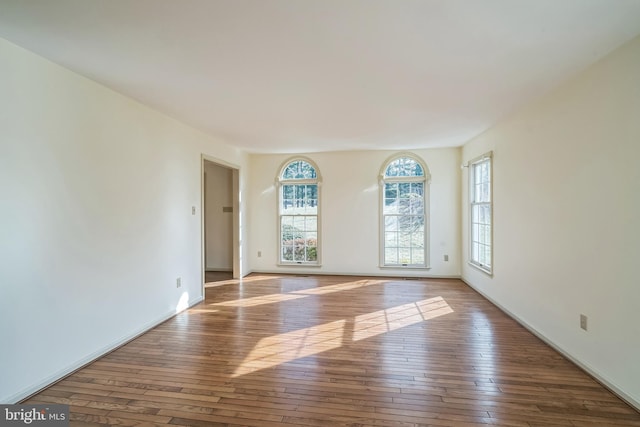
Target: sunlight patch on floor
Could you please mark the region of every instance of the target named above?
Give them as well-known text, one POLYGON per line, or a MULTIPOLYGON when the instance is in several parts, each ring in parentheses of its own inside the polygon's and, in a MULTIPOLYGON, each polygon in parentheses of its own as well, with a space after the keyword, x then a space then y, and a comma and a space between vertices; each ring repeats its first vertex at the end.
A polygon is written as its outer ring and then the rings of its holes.
POLYGON ((420 301, 406 304, 362 315, 356 316, 354 320, 353 340, 358 341, 415 324, 444 315, 454 312, 442 297, 436 297, 420 301))
MULTIPOLYGON (((233 378, 276 366, 288 362, 338 348, 343 345, 347 320, 345 319, 262 338, 233 373, 233 378)), ((427 299, 353 317, 353 330, 352 341, 355 342, 439 317, 454 312, 454 311, 441 296, 427 299)), ((272 298, 278 295, 285 296, 281 294, 267 295, 272 298)), ((240 303, 247 300, 237 300, 232 303, 240 303)), ((274 298, 267 302, 276 302, 274 298)), ((259 300, 251 297, 249 300, 259 300)))
POLYGON ((306 357, 342 346, 342 340, 344 332, 345 320, 331 322, 264 338, 259 341, 243 362, 235 371, 232 377, 236 377, 282 364, 297 359, 306 357))
POLYGON ((359 280, 359 281, 343 283, 339 284, 319 287, 303 290, 295 291, 296 294, 313 295, 322 295, 337 292, 356 289, 368 286, 384 283, 384 281, 380 280, 359 280))
POLYGON ((247 283, 260 281, 265 280, 270 280, 280 278, 280 276, 275 276, 250 276, 239 279, 232 279, 220 281, 208 282, 204 283, 204 287, 207 288, 215 287, 232 284, 247 283))
POLYGON ((190 315, 192 313, 196 314, 199 313, 216 313, 220 311, 221 310, 213 309, 194 308, 193 308, 189 310, 190 315))
POLYGON ((234 300, 215 303, 209 304, 212 306, 241 307, 251 307, 266 304, 276 303, 286 301, 293 300, 306 297, 305 295, 285 294, 271 294, 262 296, 246 298, 234 300))
MULTIPOLYGON (((348 290, 356 289, 377 284, 384 283, 384 281, 378 280, 359 280, 359 281, 343 283, 315 288, 294 291, 287 293, 281 293, 240 299, 209 304, 215 306, 240 307, 250 307, 264 304, 275 303, 303 298, 315 295, 321 295, 348 290)), ((259 280, 265 277, 255 277, 259 280)), ((235 280, 228 282, 236 282, 235 280)))

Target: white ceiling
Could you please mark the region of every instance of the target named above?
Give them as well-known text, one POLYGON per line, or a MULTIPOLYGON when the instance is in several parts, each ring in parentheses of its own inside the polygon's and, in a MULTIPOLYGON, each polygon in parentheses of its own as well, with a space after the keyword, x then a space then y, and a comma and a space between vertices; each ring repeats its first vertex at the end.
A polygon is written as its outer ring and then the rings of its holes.
POLYGON ((502 116, 558 84, 640 33, 640 0, 135 0, 0 0, 0 36, 197 128, 252 152, 303 152, 370 149, 406 149, 460 145, 495 124, 502 116))

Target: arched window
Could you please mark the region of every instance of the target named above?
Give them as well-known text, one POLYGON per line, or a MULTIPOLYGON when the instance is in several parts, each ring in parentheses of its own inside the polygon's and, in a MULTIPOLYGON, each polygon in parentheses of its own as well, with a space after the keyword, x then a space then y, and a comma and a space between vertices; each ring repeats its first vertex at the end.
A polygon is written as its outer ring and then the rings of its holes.
POLYGON ((320 179, 318 170, 311 160, 304 158, 296 158, 286 161, 278 174, 279 200, 278 204, 279 216, 279 251, 280 255, 279 262, 283 264, 319 264, 320 260, 319 229, 319 189, 320 179))
POLYGON ((428 195, 429 173, 425 164, 415 156, 405 153, 391 157, 383 166, 380 177, 381 203, 381 267, 403 267, 424 268, 428 267, 428 195))

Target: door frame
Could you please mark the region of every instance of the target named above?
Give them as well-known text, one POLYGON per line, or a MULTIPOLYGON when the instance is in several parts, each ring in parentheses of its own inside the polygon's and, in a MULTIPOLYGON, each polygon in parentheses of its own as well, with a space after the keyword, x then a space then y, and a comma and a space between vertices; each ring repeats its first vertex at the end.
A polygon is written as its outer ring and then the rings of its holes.
POLYGON ((201 280, 204 294, 205 272, 206 267, 205 248, 206 243, 205 228, 205 162, 209 162, 221 167, 231 170, 232 174, 231 182, 232 202, 232 240, 233 278, 238 279, 242 277, 241 252, 242 251, 240 225, 241 208, 240 203, 240 185, 239 181, 240 171, 240 166, 234 164, 205 154, 201 154, 201 218, 201 280))

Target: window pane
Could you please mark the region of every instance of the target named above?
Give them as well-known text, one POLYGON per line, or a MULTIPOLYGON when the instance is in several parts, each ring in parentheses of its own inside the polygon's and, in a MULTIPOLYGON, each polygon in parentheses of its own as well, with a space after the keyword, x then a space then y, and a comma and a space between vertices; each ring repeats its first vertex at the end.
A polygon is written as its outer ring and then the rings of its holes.
POLYGON ((400 183, 398 184, 399 196, 400 198, 407 197, 411 192, 411 183, 405 182, 404 183, 400 183))
POLYGON ((385 193, 383 211, 384 214, 393 214, 398 212, 397 200, 398 192, 398 183, 385 183, 385 193))
POLYGON ((283 179, 313 179, 317 178, 315 169, 307 162, 303 161, 295 161, 288 164, 284 170, 281 177, 283 179))
POLYGON ((394 199, 398 197, 398 187, 397 183, 386 183, 385 186, 385 198, 390 199, 394 199))
POLYGON ((394 232, 385 232, 385 247, 397 247, 398 243, 398 233, 394 232))
POLYGON ((307 232, 306 235, 306 245, 309 246, 313 247, 317 246, 317 233, 315 232, 307 232))
POLYGON ((305 216, 294 216, 293 219, 293 230, 296 237, 301 237, 300 233, 304 230, 305 226, 305 216))
POLYGON ((422 196, 423 194, 424 183, 420 182, 413 182, 415 183, 411 183, 411 193, 414 194, 418 196, 422 196))
POLYGON ((317 247, 307 247, 306 251, 307 257, 306 261, 317 261, 317 247))
POLYGON ((405 157, 396 159, 389 164, 385 171, 385 177, 401 177, 420 176, 424 176, 424 172, 423 169, 417 161, 411 158, 405 157))
POLYGON ((421 231, 417 231, 411 234, 411 246, 415 248, 423 248, 424 246, 424 232, 421 231))
POLYGON ((407 264, 407 265, 411 264, 411 249, 409 248, 402 248, 402 247, 398 249, 399 263, 400 264, 407 264))
POLYGON ((384 264, 388 264, 390 265, 394 264, 398 264, 398 253, 396 248, 386 248, 385 251, 385 255, 384 264))
POLYGON ((283 215, 281 218, 281 223, 283 227, 292 227, 293 225, 293 216, 287 216, 283 215))
POLYGON ((294 261, 305 261, 305 247, 303 243, 302 245, 302 239, 296 239, 296 241, 294 247, 294 261))
POLYGON ((411 246, 412 233, 405 232, 402 232, 398 233, 398 245, 399 247, 410 248, 411 246))
POLYGON ((294 190, 292 185, 283 185, 282 188, 282 192, 281 213, 293 213, 294 197, 294 190))
POLYGON ((383 211, 383 214, 394 214, 398 213, 398 200, 396 199, 386 199, 383 211))
POLYGON ((420 215, 424 213, 424 199, 422 191, 423 191, 422 183, 418 184, 412 184, 412 186, 414 191, 411 196, 410 203, 410 207, 409 214, 420 215))
POLYGON ((294 186, 292 185, 283 185, 282 187, 283 197, 286 199, 293 199, 294 197, 294 186))
POLYGON ((317 185, 307 185, 305 191, 306 201, 305 199, 306 214, 317 214, 318 199, 317 190, 317 185))
POLYGON ((306 219, 305 223, 305 227, 306 231, 317 231, 317 216, 307 216, 306 219))
POLYGON ((283 246, 282 249, 283 253, 282 254, 282 259, 286 261, 293 261, 293 246, 283 246))
POLYGON ((405 197, 402 198, 398 200, 398 213, 402 215, 405 215, 410 214, 410 199, 405 196, 405 197))
POLYGON ((424 264, 425 260, 424 259, 424 249, 422 248, 412 248, 412 255, 411 264, 424 264))
POLYGON ((398 231, 398 217, 396 216, 385 216, 384 220, 385 224, 385 231, 398 231))
POLYGON ((486 182, 481 185, 481 201, 483 202, 487 202, 490 200, 489 197, 489 184, 490 183, 486 182))
POLYGON ((399 230, 407 232, 423 231, 424 221, 424 216, 408 215, 398 217, 399 230))

